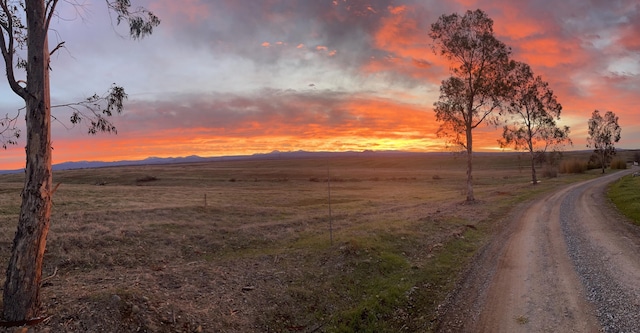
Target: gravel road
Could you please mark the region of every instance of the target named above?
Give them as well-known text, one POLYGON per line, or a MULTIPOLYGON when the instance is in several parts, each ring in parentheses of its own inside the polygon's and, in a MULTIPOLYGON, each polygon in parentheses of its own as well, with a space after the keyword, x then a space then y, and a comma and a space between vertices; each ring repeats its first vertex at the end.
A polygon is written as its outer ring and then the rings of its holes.
POLYGON ((495 238, 480 251, 464 275, 457 288, 440 308, 436 330, 440 332, 640 332, 640 228, 632 225, 617 211, 604 195, 607 184, 636 170, 626 170, 563 188, 538 200, 520 205, 504 223, 495 238))

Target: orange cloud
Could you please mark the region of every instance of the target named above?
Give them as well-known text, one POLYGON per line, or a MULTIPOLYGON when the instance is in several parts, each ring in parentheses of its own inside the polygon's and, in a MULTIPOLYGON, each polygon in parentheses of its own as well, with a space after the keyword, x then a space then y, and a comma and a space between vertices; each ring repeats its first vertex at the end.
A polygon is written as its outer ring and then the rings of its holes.
POLYGON ((586 58, 584 54, 580 53, 580 49, 576 41, 573 42, 550 38, 537 38, 524 41, 517 45, 519 52, 516 56, 522 57, 525 62, 535 68, 536 66, 555 67, 565 64, 577 64, 583 62, 586 58))
POLYGON ((400 5, 402 6, 395 6, 397 7, 389 6, 388 8, 389 12, 394 15, 398 15, 405 11, 407 7, 404 5, 400 5))
POLYGON ((506 1, 502 1, 496 9, 495 13, 492 12, 492 19, 494 19, 494 30, 498 38, 507 37, 513 40, 517 40, 533 36, 544 34, 546 30, 550 28, 542 18, 528 15, 529 14, 524 8, 521 3, 515 3, 506 1))
MULTIPOLYGON (((147 122, 147 128, 137 126, 134 122, 128 131, 121 130, 119 135, 84 136, 81 141, 76 138, 55 138, 54 163, 69 161, 109 161, 141 159, 152 156, 159 157, 169 157, 195 155, 205 156, 238 155, 269 152, 275 150, 303 150, 314 151, 375 150, 436 151, 445 150, 445 142, 435 136, 438 126, 431 108, 423 105, 400 102, 396 100, 364 95, 345 96, 341 99, 328 103, 320 99, 301 99, 296 96, 282 95, 290 110, 282 110, 276 104, 273 111, 258 113, 213 127, 209 126, 158 128, 162 123, 147 122)), ((476 147, 495 147, 499 132, 492 128, 485 128, 477 130, 476 147)), ((20 156, 13 162, 3 159, 2 169, 16 169, 24 166, 24 150, 12 148, 8 151, 20 156)), ((244 100, 244 108, 260 110, 265 108, 244 100)), ((222 117, 215 122, 224 121, 222 117)), ((232 105, 241 105, 238 101, 232 105)))
POLYGON ((621 33, 620 42, 626 49, 638 52, 640 49, 640 33, 638 32, 640 28, 640 23, 636 23, 636 25, 629 25, 625 27, 621 33))
POLYGON ((381 28, 375 33, 374 37, 376 46, 382 49, 391 51, 400 55, 412 57, 415 55, 416 49, 424 49, 424 43, 419 43, 420 39, 419 35, 426 35, 426 32, 421 32, 415 19, 410 18, 406 14, 407 12, 405 6, 399 10, 396 8, 389 9, 393 15, 383 18, 381 22, 381 28))
POLYGON ((431 47, 431 41, 428 35, 428 25, 414 12, 408 6, 388 7, 389 15, 381 19, 380 26, 373 35, 375 47, 388 53, 383 57, 371 57, 368 63, 363 64, 362 69, 365 73, 372 74, 383 72, 399 74, 423 82, 439 83, 442 78, 446 74, 449 64, 444 58, 435 55, 431 47))
POLYGON ((136 159, 152 156, 184 156, 193 154, 206 155, 221 155, 271 151, 276 149, 283 150, 285 146, 293 150, 303 149, 313 151, 321 150, 374 149, 426 150, 442 148, 442 142, 435 137, 437 126, 432 112, 419 105, 405 104, 391 100, 362 96, 354 96, 332 106, 332 110, 325 110, 320 101, 309 103, 294 98, 287 102, 294 109, 307 110, 301 113, 291 113, 286 111, 254 116, 228 127, 223 126, 218 128, 200 127, 186 129, 180 128, 156 130, 150 133, 128 133, 116 136, 101 136, 91 137, 86 140, 56 140, 56 161, 81 160, 107 160, 103 157, 108 151, 109 160, 136 159), (180 140, 173 139, 180 136, 180 140))

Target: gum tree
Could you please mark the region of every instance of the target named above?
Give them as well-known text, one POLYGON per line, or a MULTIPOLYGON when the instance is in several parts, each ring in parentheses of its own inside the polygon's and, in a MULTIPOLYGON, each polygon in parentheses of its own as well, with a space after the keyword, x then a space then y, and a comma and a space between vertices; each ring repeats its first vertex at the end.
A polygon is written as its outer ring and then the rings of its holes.
POLYGON ((616 153, 614 145, 616 143, 621 139, 621 128, 618 123, 618 118, 613 111, 607 111, 603 117, 598 110, 595 110, 588 122, 588 130, 587 147, 594 148, 594 152, 600 161, 603 175, 605 172, 606 164, 612 156, 616 153))
POLYGON ((561 128, 557 126, 556 120, 559 120, 562 107, 547 82, 543 81, 540 76, 534 76, 530 66, 524 63, 511 61, 511 69, 507 77, 508 89, 507 102, 504 107, 508 114, 507 123, 503 128, 503 138, 498 141, 501 147, 513 146, 517 150, 523 149, 529 152, 531 163, 532 181, 534 185, 538 183, 535 166, 536 153, 545 153, 548 148, 566 142, 571 142, 568 136, 569 127, 565 126, 561 128))
MULTIPOLYGON (((63 42, 50 50, 48 43, 48 34, 52 18, 56 15, 56 10, 59 0, 0 0, 0 48, 5 65, 7 79, 11 90, 25 101, 26 139, 26 162, 24 188, 17 230, 13 243, 3 291, 3 318, 11 324, 22 324, 37 317, 40 305, 39 293, 42 274, 42 266, 50 220, 52 196, 55 190, 52 186, 51 155, 51 113, 49 73, 51 55, 63 46, 63 42), (26 81, 16 79, 18 70, 26 72, 26 81), (26 56, 23 60, 19 56, 20 49, 26 49, 26 56)), ((113 112, 121 112, 126 95, 122 88, 114 85, 103 97, 96 95, 84 101, 72 104, 74 111, 70 121, 76 123, 89 118, 89 132, 110 131, 116 130, 107 119, 113 112)), ((116 14, 117 23, 128 22, 130 30, 130 36, 135 39, 151 34, 159 19, 145 8, 132 8, 129 0, 106 0, 106 6, 116 14)), ((2 130, 3 137, 16 138, 11 123, 4 123, 9 125, 2 130)))
POLYGON ((451 61, 451 77, 441 82, 439 101, 434 103, 436 118, 441 124, 438 132, 440 136, 449 138, 453 143, 460 146, 467 152, 467 202, 475 201, 472 178, 473 146, 473 130, 484 122, 491 122, 495 120, 491 116, 494 111, 500 107, 505 93, 504 77, 508 68, 510 49, 494 36, 492 20, 480 9, 473 11, 468 11, 462 16, 455 14, 441 16, 436 23, 432 24, 429 34, 434 43, 434 51, 451 61))

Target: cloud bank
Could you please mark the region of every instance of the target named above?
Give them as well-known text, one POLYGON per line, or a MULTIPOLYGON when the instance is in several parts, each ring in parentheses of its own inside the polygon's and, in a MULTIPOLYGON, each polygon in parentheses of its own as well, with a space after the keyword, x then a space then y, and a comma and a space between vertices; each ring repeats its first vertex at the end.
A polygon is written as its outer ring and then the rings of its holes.
MULTIPOLYGON (((90 1, 80 8, 61 2, 50 36, 50 45, 64 40, 66 47, 52 58, 52 98, 55 104, 75 101, 105 90, 114 82, 124 86, 130 96, 125 113, 114 119, 120 134, 89 136, 81 125, 69 129, 66 110, 57 110, 53 137, 55 162, 86 160, 110 160, 165 156, 242 154, 278 150, 348 150, 375 149, 444 150, 446 143, 435 136, 438 125, 432 113, 440 82, 448 76, 449 63, 433 53, 427 30, 442 15, 481 8, 493 19, 497 37, 511 47, 513 59, 526 62, 549 83, 563 106, 561 125, 570 125, 574 149, 585 149, 587 120, 594 109, 614 111, 620 118, 622 137, 619 148, 640 148, 640 21, 640 3, 633 0, 605 1, 500 1, 334 0, 313 1, 295 0, 196 0, 133 1, 152 10, 163 20, 152 36, 142 41, 128 41, 124 27, 117 27, 101 1, 90 1)), ((0 170, 24 166, 24 151, 20 145, 1 153, 0 170)), ((476 138, 476 147, 487 150, 496 148, 499 131, 487 127, 476 138)), ((10 114, 22 106, 2 81, 0 111, 10 114)))

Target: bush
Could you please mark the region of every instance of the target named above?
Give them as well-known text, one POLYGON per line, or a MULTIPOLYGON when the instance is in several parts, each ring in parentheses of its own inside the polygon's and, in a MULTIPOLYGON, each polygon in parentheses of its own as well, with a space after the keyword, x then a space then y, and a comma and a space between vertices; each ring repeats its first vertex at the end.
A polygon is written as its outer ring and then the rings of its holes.
POLYGON ((555 167, 551 165, 545 165, 545 166, 542 171, 542 176, 546 178, 556 178, 558 175, 558 169, 555 167))
POLYGON ((588 163, 581 161, 577 159, 573 158, 574 159, 567 160, 563 160, 560 164, 559 169, 560 173, 584 173, 588 168, 588 163))
POLYGON ((626 161, 621 158, 616 158, 612 160, 610 167, 612 169, 627 169, 627 165, 626 161))
POLYGON ((587 164, 587 169, 590 170, 597 169, 601 169, 602 167, 601 162, 598 160, 590 160, 587 164))
POLYGON ((136 182, 140 183, 156 181, 160 179, 156 178, 158 177, 152 176, 146 175, 148 176, 141 177, 136 179, 136 182))

